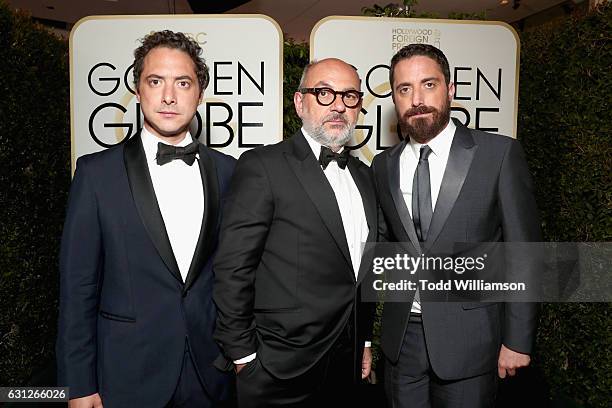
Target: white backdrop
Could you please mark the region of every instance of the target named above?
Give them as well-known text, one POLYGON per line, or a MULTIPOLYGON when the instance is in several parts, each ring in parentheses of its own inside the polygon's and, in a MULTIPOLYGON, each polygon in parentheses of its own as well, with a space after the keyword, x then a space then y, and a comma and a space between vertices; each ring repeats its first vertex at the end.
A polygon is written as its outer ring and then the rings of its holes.
POLYGON ((362 89, 365 93, 363 108, 368 113, 361 113, 353 146, 362 145, 357 154, 368 163, 384 147, 392 146, 399 141, 396 129, 397 122, 390 94, 390 87, 388 81, 390 59, 402 46, 412 43, 424 43, 433 45, 441 49, 449 60, 452 81, 456 84, 456 95, 452 105, 452 116, 470 127, 516 137, 518 94, 519 40, 515 31, 504 22, 356 17, 330 16, 320 21, 312 30, 310 41, 311 59, 338 57, 355 66, 362 80, 362 89))
POLYGON ((134 50, 141 44, 138 40, 153 31, 168 29, 183 32, 195 39, 203 49, 203 55, 210 70, 211 80, 191 127, 192 135, 199 135, 200 141, 235 157, 244 151, 257 145, 274 143, 282 140, 282 52, 283 42, 282 33, 277 23, 269 17, 260 15, 167 15, 161 16, 93 16, 80 20, 72 29, 70 40, 72 167, 79 156, 116 145, 135 132, 143 124, 133 89, 132 63, 134 50))

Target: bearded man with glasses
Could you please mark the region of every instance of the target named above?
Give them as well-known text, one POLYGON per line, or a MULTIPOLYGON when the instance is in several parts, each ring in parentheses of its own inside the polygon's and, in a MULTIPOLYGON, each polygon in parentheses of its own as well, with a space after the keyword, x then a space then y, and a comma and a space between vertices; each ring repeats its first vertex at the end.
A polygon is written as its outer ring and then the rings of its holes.
POLYGON ((374 304, 360 302, 360 285, 373 260, 362 256, 362 242, 377 240, 377 205, 371 170, 352 155, 345 146, 353 134, 362 103, 361 81, 354 67, 338 59, 326 59, 310 64, 305 68, 299 88, 294 95, 294 106, 304 125, 293 137, 275 145, 257 148, 243 154, 238 162, 225 206, 218 251, 214 267, 216 277, 214 299, 218 306, 219 316, 215 337, 237 373, 237 392, 240 407, 292 407, 341 406, 336 400, 346 405, 356 395, 354 385, 370 375, 371 355, 368 341, 371 337, 374 304))

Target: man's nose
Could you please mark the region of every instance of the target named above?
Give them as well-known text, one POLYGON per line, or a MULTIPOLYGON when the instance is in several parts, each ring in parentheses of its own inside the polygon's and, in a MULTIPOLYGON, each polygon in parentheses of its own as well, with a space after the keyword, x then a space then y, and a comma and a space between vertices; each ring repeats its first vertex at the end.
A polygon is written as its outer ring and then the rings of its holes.
POLYGON ((417 89, 416 88, 413 92, 412 97, 412 105, 415 107, 419 106, 423 104, 423 95, 421 91, 417 89))
POLYGON ((176 96, 174 86, 173 86, 169 84, 164 86, 162 100, 165 104, 170 105, 176 103, 176 96))
POLYGON ((336 94, 336 96, 330 108, 334 111, 340 112, 344 112, 346 109, 346 107, 344 103, 340 94, 336 94))

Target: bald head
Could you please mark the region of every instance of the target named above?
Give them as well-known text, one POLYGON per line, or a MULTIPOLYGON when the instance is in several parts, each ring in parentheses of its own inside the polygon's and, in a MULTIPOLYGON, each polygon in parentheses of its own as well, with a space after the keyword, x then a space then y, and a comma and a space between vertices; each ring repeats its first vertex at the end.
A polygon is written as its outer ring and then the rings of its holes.
POLYGON ((302 74, 298 88, 311 87, 314 85, 308 85, 308 81, 313 77, 320 77, 322 73, 334 71, 344 73, 345 75, 352 76, 359 84, 359 90, 361 81, 355 68, 351 65, 338 58, 327 58, 325 59, 312 61, 312 62, 305 66, 302 74))

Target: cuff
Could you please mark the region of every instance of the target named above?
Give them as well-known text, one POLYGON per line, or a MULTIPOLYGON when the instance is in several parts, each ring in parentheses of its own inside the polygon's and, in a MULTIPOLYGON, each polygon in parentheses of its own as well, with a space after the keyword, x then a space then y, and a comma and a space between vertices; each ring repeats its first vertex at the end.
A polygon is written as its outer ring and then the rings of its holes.
POLYGON ((253 353, 245 357, 241 358, 237 360, 234 360, 234 364, 238 365, 241 364, 245 364, 255 359, 256 357, 256 353, 253 353))

